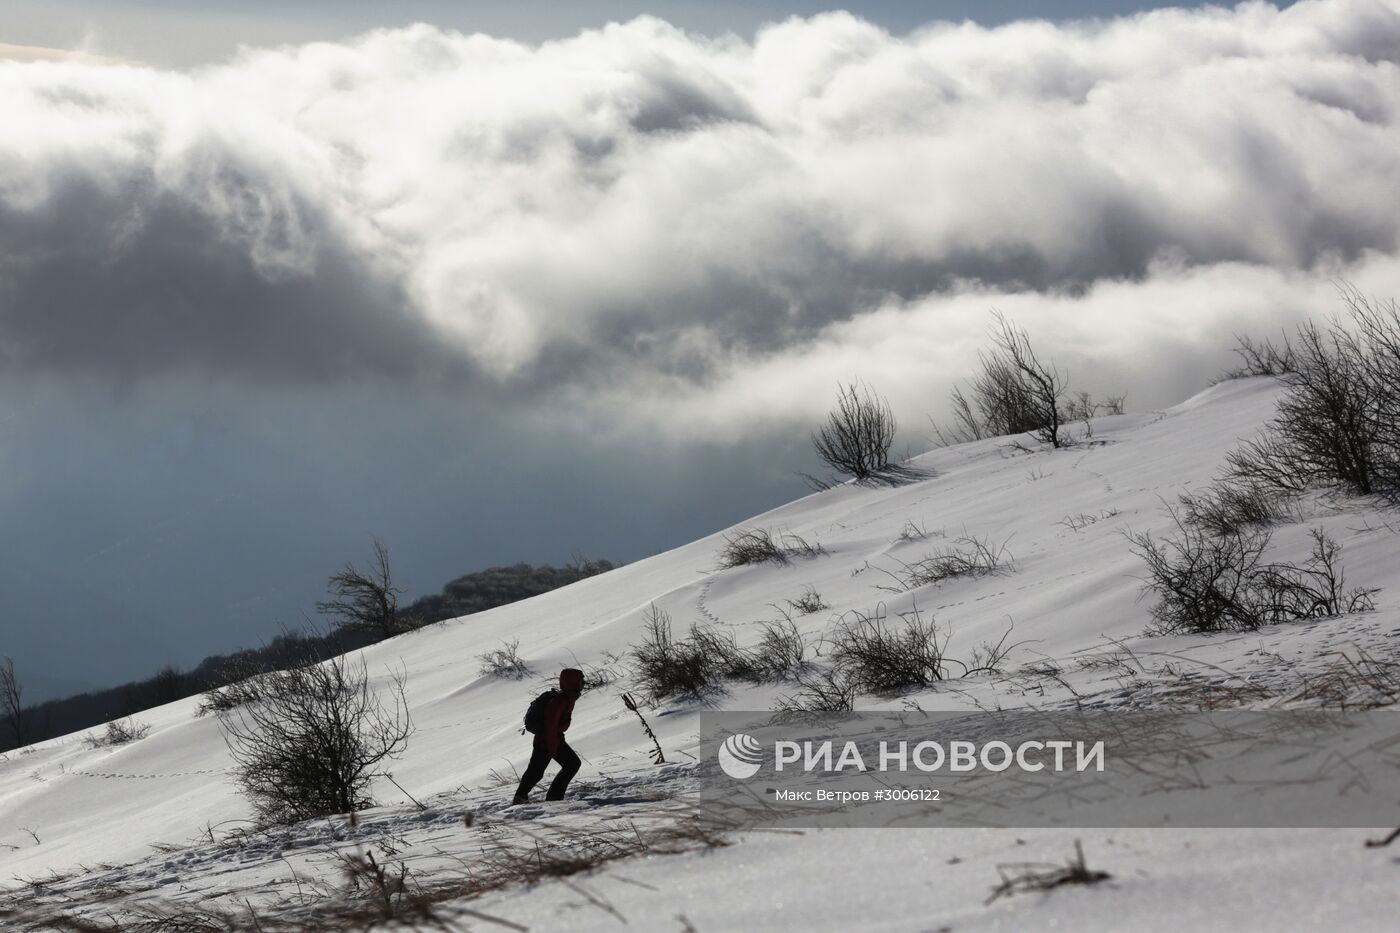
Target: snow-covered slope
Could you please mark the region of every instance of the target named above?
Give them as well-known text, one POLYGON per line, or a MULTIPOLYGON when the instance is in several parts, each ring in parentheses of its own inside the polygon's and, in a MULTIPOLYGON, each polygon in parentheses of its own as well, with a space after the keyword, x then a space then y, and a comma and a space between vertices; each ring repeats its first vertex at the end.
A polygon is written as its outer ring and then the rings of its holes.
MULTIPOLYGON (((467 859, 489 838, 540 822, 582 830, 657 813, 648 793, 686 792, 695 737, 691 706, 664 704, 650 716, 674 765, 659 770, 648 762, 646 741, 616 695, 627 686, 625 665, 607 661, 640 641, 646 607, 665 609, 682 629, 693 620, 731 627, 743 645, 780 606, 813 587, 832 609, 794 618, 814 638, 841 612, 918 607, 951 631, 949 654, 962 657, 1014 626, 1012 668, 1041 661, 1130 650, 1140 659, 1170 655, 1246 676, 1283 698, 1299 671, 1324 664, 1328 651, 1359 649, 1389 659, 1400 653, 1400 573, 1395 526, 1370 506, 1344 500, 1312 501, 1305 522, 1280 528, 1274 541, 1284 556, 1305 555, 1307 527, 1325 526, 1341 544, 1349 580, 1379 590, 1375 614, 1265 629, 1245 636, 1147 638, 1148 601, 1141 599, 1141 562, 1128 550, 1123 530, 1166 530, 1162 505, 1216 477, 1226 452, 1270 418, 1280 390, 1271 379, 1225 382, 1168 411, 1098 419, 1090 441, 1066 450, 1023 452, 995 439, 932 451, 913 462, 927 477, 900 486, 845 486, 817 493, 741 524, 800 534, 827 554, 790 563, 715 570, 723 533, 533 599, 418 631, 364 651, 376 678, 403 669, 416 730, 390 784, 375 788, 382 806, 367 816, 419 851, 467 859), (569 736, 585 760, 576 800, 543 815, 540 807, 503 809, 509 793, 491 774, 523 767, 529 746, 518 730, 524 704, 560 666, 612 664, 624 676, 616 686, 584 695, 569 736), (965 534, 1004 543, 1015 571, 895 594, 885 573, 965 534), (514 638, 538 677, 516 682, 480 675, 478 655, 514 638), (431 806, 420 815, 403 790, 431 806)), ((584 877, 501 889, 474 906, 536 929, 682 929, 684 920, 696 929, 1150 929, 1391 929, 1400 909, 1400 867, 1355 832, 833 830, 794 835, 740 834, 725 848, 614 863, 584 877), (1064 861, 1075 837, 1115 880, 1107 885, 1006 899, 984 907, 999 862, 1064 861)), ((151 733, 126 747, 94 750, 75 735, 0 759, 0 879, 67 875, 68 891, 102 883, 178 898, 196 892, 265 896, 333 864, 334 834, 310 829, 277 845, 233 847, 197 843, 208 828, 216 839, 249 814, 229 775, 230 761, 215 719, 195 717, 193 698, 139 715, 151 733)), ((1023 677, 983 676, 944 685, 916 699, 926 709, 1055 702, 1057 684, 1040 684, 1030 697, 1023 677)), ((729 709, 767 709, 794 687, 737 685, 719 702, 729 709)), ((1084 665, 1075 692, 1109 691, 1122 703, 1135 697, 1110 666, 1084 665)))

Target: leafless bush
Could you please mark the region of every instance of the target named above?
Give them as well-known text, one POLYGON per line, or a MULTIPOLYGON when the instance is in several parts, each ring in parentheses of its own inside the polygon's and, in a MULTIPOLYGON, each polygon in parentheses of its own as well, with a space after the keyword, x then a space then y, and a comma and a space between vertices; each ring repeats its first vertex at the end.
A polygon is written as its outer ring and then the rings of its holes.
POLYGON ((623 659, 610 652, 605 652, 603 664, 576 664, 583 672, 583 688, 585 692, 606 687, 618 681, 619 677, 617 667, 621 665, 623 659))
POLYGON ((398 601, 401 591, 393 585, 388 549, 377 537, 372 542, 372 551, 368 568, 362 571, 350 563, 329 578, 328 589, 333 599, 316 604, 318 611, 329 617, 337 627, 358 631, 368 631, 381 638, 388 638, 401 633, 409 628, 400 618, 398 601))
POLYGON ((734 635, 715 626, 692 624, 684 638, 674 637, 670 615, 652 605, 644 615, 646 634, 642 643, 632 648, 633 675, 642 691, 651 701, 673 696, 703 696, 721 690, 726 681, 766 682, 791 678, 806 668, 807 643, 792 623, 764 622, 759 644, 753 649, 739 648, 734 635))
POLYGON ((1101 403, 1104 409, 1105 414, 1113 416, 1124 414, 1126 397, 1124 394, 1106 396, 1101 403))
POLYGON ((291 823, 314 817, 355 812, 373 804, 369 792, 372 781, 382 773, 382 765, 400 754, 414 728, 406 704, 404 675, 394 675, 389 690, 392 707, 387 707, 372 688, 363 660, 357 666, 342 655, 327 661, 268 673, 261 678, 261 697, 220 715, 225 741, 235 762, 237 780, 259 819, 266 823, 291 823))
POLYGON ((1245 485, 1272 488, 1289 495, 1300 495, 1316 482, 1318 476, 1303 464, 1293 443, 1281 433, 1267 433, 1244 443, 1226 455, 1227 481, 1245 485))
POLYGON ((940 641, 937 626, 932 619, 925 621, 917 609, 901 615, 899 626, 886 621, 883 604, 872 615, 853 610, 840 622, 833 637, 832 659, 836 667, 849 675, 849 680, 863 691, 877 695, 898 695, 929 686, 948 677, 943 654, 946 640, 940 641))
POLYGON ((822 598, 819 592, 814 587, 808 586, 797 599, 787 601, 788 605, 792 611, 805 615, 809 615, 831 608, 822 598))
POLYGON ((107 723, 104 731, 99 734, 90 733, 84 737, 85 744, 90 748, 96 749, 124 745, 145 738, 151 730, 151 725, 128 718, 127 720, 118 720, 107 723))
POLYGON ((1322 531, 1314 528, 1312 555, 1302 565, 1266 562, 1264 557, 1271 540, 1268 529, 1242 528, 1230 534, 1214 535, 1200 525, 1189 524, 1174 510, 1169 510, 1176 526, 1176 534, 1159 543, 1147 533, 1129 536, 1134 550, 1148 565, 1147 590, 1158 597, 1151 611, 1155 622, 1154 633, 1248 631, 1270 624, 1301 619, 1328 617, 1373 609, 1372 590, 1348 589, 1338 560, 1340 547, 1322 531))
POLYGON ((1288 388, 1264 437, 1244 446, 1229 457, 1232 476, 1248 481, 1271 484, 1291 491, 1315 485, 1336 486, 1352 493, 1400 498, 1400 343, 1400 311, 1393 302, 1385 305, 1375 304, 1354 289, 1344 288, 1342 297, 1348 308, 1350 321, 1332 319, 1323 326, 1310 323, 1300 326, 1287 348, 1288 370, 1282 377, 1288 388))
POLYGON ((896 421, 888 402, 864 384, 851 383, 840 388, 836 407, 829 413, 825 425, 812 435, 812 443, 819 457, 830 467, 840 473, 848 474, 859 480, 867 479, 887 467, 896 429, 896 421))
POLYGON ((1276 344, 1270 339, 1256 341, 1246 336, 1235 334, 1235 353, 1240 359, 1241 365, 1224 373, 1223 379, 1235 379, 1258 376, 1285 376, 1296 372, 1298 363, 1294 350, 1287 336, 1283 337, 1281 344, 1276 344))
POLYGON ((1344 286, 1342 295, 1358 334, 1358 340, 1367 350, 1365 361, 1367 382, 1374 390, 1374 404, 1368 415, 1372 430, 1371 462, 1376 490, 1393 500, 1400 498, 1400 308, 1394 300, 1383 303, 1373 302, 1354 288, 1344 286))
POLYGON ((760 641, 752 653, 761 679, 769 681, 779 681, 797 678, 811 665, 807 656, 809 646, 801 633, 791 621, 763 622, 760 641))
POLYGON ((764 681, 767 675, 762 663, 753 651, 740 648, 733 634, 716 627, 692 623, 686 641, 687 649, 706 658, 718 681, 738 680, 756 683, 764 681))
POLYGON ((1011 565, 1011 557, 1007 554, 1005 543, 994 544, 986 537, 965 536, 956 540, 952 547, 940 549, 920 560, 912 562, 900 562, 900 569, 893 571, 878 568, 894 581, 894 585, 885 585, 878 588, 891 592, 901 592, 961 577, 980 577, 1007 571, 1011 565))
POLYGON ((1066 404, 1064 409, 1065 419, 1069 421, 1081 421, 1090 422, 1098 413, 1101 405, 1093 400, 1089 392, 1081 390, 1073 395, 1066 404))
POLYGON ((503 642, 501 646, 479 655, 480 673, 484 676, 498 677, 518 680, 531 675, 532 671, 528 664, 518 656, 519 638, 507 642, 503 642))
POLYGON ((781 698, 775 710, 780 714, 823 713, 851 712, 862 688, 849 670, 838 666, 804 674, 798 680, 799 692, 781 698))
POLYGON ((924 540, 931 536, 944 537, 943 531, 930 531, 927 527, 909 519, 901 529, 895 543, 901 543, 916 540, 924 540))
POLYGON ((789 533, 783 533, 776 537, 768 529, 750 528, 726 536, 725 543, 720 552, 719 565, 721 569, 729 569, 741 566, 766 563, 786 565, 794 558, 810 558, 826 554, 825 549, 818 544, 810 543, 800 536, 789 533))
POLYGON ((747 529, 725 537, 725 544, 720 553, 720 567, 726 569, 746 565, 766 563, 785 564, 789 562, 789 558, 767 529, 747 529))
POLYGON ((948 659, 950 663, 955 663, 963 668, 962 676, 983 673, 999 673, 1004 669, 1006 660, 1012 651, 1024 642, 1008 642, 1015 627, 1010 625, 996 643, 984 642, 972 651, 966 663, 948 659))
POLYGON ((966 392, 959 388, 952 392, 953 424, 947 430, 934 427, 943 442, 952 443, 988 437, 1028 433, 1058 449, 1068 441, 1060 431, 1064 419, 1063 400, 1068 388, 1067 377, 1053 366, 1040 360, 1024 330, 999 313, 994 313, 993 350, 980 354, 980 368, 966 392))
POLYGON ((1225 482, 1213 485, 1198 493, 1179 496, 1184 523, 1201 527, 1210 534, 1218 536, 1229 535, 1251 527, 1268 527, 1293 518, 1291 495, 1275 486, 1268 486, 1258 483, 1225 482))
POLYGON ((677 639, 673 636, 671 619, 668 613, 652 604, 644 615, 645 635, 642 642, 631 649, 634 666, 634 676, 643 692, 652 700, 675 696, 699 696, 715 691, 723 682, 720 659, 704 650, 705 646, 690 638, 677 639))

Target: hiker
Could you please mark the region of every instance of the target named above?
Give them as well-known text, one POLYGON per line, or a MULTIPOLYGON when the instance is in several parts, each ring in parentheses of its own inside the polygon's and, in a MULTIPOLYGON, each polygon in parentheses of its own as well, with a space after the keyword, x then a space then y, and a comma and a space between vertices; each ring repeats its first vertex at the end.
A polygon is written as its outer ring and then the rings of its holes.
POLYGON ((560 671, 558 691, 550 690, 533 701, 526 715, 526 728, 534 733, 533 752, 511 805, 526 803, 530 792, 541 779, 550 760, 556 761, 561 766, 546 795, 547 800, 554 801, 562 799, 569 783, 580 768, 580 759, 565 741, 564 734, 570 726, 573 707, 583 688, 583 672, 577 669, 567 668, 560 671))

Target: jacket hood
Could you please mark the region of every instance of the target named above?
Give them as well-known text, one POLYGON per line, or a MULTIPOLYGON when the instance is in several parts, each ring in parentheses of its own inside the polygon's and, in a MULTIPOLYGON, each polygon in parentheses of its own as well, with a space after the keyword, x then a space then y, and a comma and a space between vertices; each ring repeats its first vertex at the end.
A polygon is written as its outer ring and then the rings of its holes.
POLYGON ((582 670, 571 668, 564 668, 559 675, 559 684, 561 692, 565 693, 582 691, 584 678, 582 670))

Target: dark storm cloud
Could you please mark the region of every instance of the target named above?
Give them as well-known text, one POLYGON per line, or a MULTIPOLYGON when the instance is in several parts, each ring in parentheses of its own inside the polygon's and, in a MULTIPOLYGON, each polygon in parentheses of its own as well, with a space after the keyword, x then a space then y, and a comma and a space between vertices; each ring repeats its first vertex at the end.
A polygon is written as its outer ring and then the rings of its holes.
MULTIPOLYGON (((479 385, 570 394, 583 403, 606 401, 593 387, 649 386, 674 399, 709 393, 752 370, 787 371, 846 339, 842 372, 873 362, 848 337, 868 318, 898 307, 900 328, 981 329, 987 305, 1016 303, 1050 329, 1097 314, 1092 296, 1127 283, 1161 296, 1219 267, 1267 295, 1282 283, 1347 275, 1385 288, 1395 281, 1400 173, 1399 6, 1386 0, 1158 12, 1083 24, 936 25, 900 38, 844 13, 764 28, 752 41, 694 36, 647 17, 537 46, 418 27, 374 32, 349 42, 246 52, 232 64, 189 74, 65 63, 0 66, 0 98, 12 128, 0 141, 0 340, 11 364, 26 370, 83 369, 126 377, 184 369, 301 383, 367 373, 394 379, 479 379, 479 385)), ((1207 298, 1177 312, 1211 333, 1265 309, 1207 298)), ((1127 302, 1114 324, 1124 351, 1143 353, 1151 333, 1127 302)))
POLYGON ((282 191, 280 203, 268 203, 272 182, 231 165, 225 152, 207 153, 215 168, 197 189, 162 190, 145 167, 98 178, 79 165, 49 172, 41 205, 27 209, 0 203, 0 308, 6 360, 13 368, 98 373, 125 381, 150 373, 187 370, 296 381, 321 381, 365 374, 401 378, 462 364, 443 352, 396 282, 369 269, 316 204, 282 191))

